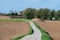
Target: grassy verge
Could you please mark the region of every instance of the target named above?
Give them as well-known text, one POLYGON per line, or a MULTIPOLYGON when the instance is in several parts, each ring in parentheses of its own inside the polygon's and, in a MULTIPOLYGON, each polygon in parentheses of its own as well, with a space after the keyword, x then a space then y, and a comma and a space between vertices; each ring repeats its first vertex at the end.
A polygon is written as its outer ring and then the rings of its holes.
POLYGON ((27 22, 29 25, 30 29, 28 33, 26 35, 22 34, 16 37, 12 38, 9 39, 12 40, 18 40, 27 35, 29 35, 33 33, 33 31, 30 25, 27 21, 23 21, 27 19, 7 19, 3 20, 5 19, 0 19, 0 22, 27 22))
POLYGON ((30 28, 29 32, 25 35, 23 34, 18 36, 14 38, 9 39, 11 40, 18 40, 24 37, 24 36, 31 35, 33 33, 33 29, 31 27, 29 23, 28 23, 30 28))
POLYGON ((52 40, 52 39, 46 31, 45 31, 41 28, 39 26, 36 22, 34 22, 35 26, 41 31, 42 35, 41 39, 42 37, 42 40, 52 40))
POLYGON ((0 19, 0 22, 26 22, 24 20, 18 19, 7 19, 3 20, 5 19, 0 19))
POLYGON ((30 35, 34 32, 33 31, 31 27, 30 25, 30 30, 26 35, 22 35, 24 34, 18 36, 14 38, 9 39, 11 40, 18 40, 24 37, 25 36, 30 35))

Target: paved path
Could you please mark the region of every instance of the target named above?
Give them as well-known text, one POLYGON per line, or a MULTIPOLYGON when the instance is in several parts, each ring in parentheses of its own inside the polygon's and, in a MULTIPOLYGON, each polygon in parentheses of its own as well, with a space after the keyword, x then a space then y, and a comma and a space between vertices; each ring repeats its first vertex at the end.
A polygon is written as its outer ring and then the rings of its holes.
POLYGON ((41 37, 42 35, 39 29, 37 28, 36 27, 32 21, 28 21, 33 30, 34 31, 32 35, 28 35, 18 40, 41 40, 41 37))

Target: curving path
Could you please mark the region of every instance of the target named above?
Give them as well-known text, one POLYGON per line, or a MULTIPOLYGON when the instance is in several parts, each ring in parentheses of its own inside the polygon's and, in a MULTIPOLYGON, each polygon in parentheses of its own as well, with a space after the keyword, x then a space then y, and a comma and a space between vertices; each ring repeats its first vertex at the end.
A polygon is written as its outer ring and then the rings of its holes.
POLYGON ((39 29, 38 28, 37 29, 35 25, 32 21, 28 21, 33 30, 34 31, 32 35, 28 35, 18 40, 41 40, 41 37, 42 35, 39 29))

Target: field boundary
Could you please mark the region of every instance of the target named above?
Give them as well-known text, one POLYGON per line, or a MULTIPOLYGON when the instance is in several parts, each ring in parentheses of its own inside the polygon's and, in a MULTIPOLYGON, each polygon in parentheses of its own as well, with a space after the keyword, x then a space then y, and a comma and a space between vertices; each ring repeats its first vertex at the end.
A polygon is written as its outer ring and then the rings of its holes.
POLYGON ((42 35, 41 40, 53 40, 48 33, 41 28, 39 26, 36 22, 33 21, 36 27, 41 31, 42 35))
MULTIPOLYGON (((24 37, 24 36, 31 35, 33 32, 33 30, 29 23, 30 22, 25 21, 26 22, 28 23, 30 28, 29 32, 25 35, 20 35, 16 37, 9 39, 12 40, 18 40, 24 37)), ((24 21, 24 19, 22 20, 24 21)))

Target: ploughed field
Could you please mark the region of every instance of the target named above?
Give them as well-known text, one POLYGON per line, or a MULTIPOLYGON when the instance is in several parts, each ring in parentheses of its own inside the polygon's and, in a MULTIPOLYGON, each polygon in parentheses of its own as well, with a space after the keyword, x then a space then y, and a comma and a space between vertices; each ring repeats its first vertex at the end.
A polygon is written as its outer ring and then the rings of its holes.
POLYGON ((27 22, 0 22, 0 40, 9 40, 14 37, 25 34, 27 34, 30 29, 29 30, 29 26, 27 22))
POLYGON ((5 19, 3 20, 8 19, 12 19, 8 16, 4 16, 0 15, 0 19, 5 19))
POLYGON ((54 39, 52 40, 60 40, 60 21, 43 21, 45 22, 40 21, 36 21, 42 29, 44 29, 47 33, 48 31, 49 35, 54 39))

